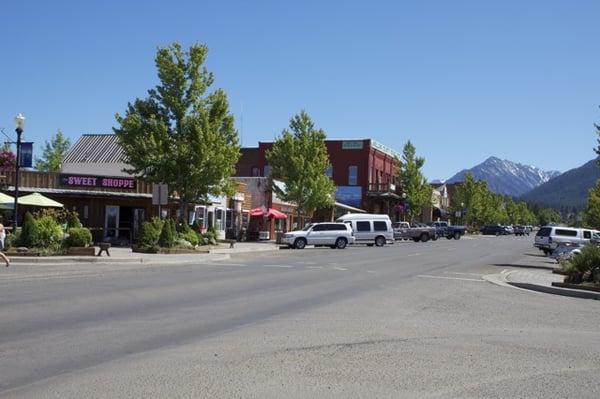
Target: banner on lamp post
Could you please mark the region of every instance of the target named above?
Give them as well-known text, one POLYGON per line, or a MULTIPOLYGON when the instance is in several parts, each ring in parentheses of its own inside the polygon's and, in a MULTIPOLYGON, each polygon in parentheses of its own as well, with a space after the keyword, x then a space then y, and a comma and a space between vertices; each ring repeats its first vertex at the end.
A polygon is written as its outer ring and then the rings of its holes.
POLYGON ((32 168, 33 150, 33 142, 22 142, 20 145, 19 157, 18 161, 19 167, 26 168, 32 168))

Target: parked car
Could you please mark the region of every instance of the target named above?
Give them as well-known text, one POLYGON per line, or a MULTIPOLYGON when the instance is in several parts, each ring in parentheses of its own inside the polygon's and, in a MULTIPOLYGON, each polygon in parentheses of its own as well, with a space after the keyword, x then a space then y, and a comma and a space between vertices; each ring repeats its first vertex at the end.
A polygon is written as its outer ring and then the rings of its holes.
POLYGON ((465 230, 466 230, 464 226, 451 225, 448 221, 433 221, 430 225, 436 228, 436 232, 438 237, 446 237, 448 240, 453 238, 457 240, 461 238, 465 234, 465 230))
POLYGON ((355 238, 351 226, 344 223, 315 223, 307 225, 304 229, 285 233, 282 238, 282 243, 287 244, 290 248, 303 249, 307 245, 324 245, 333 248, 344 249, 346 246, 355 242, 355 238))
POLYGON ((500 225, 487 225, 480 229, 482 234, 487 235, 497 235, 495 236, 503 235, 507 235, 509 234, 509 230, 504 226, 500 225))
POLYGON ((581 253, 581 246, 576 244, 564 243, 559 245, 553 250, 549 256, 554 259, 558 262, 571 260, 575 256, 581 253))
POLYGON ((346 214, 335 221, 348 224, 353 229, 356 244, 365 244, 369 246, 375 245, 379 247, 383 246, 387 243, 394 244, 394 234, 391 221, 388 215, 378 214, 346 214))
POLYGON ((422 224, 416 224, 411 227, 410 223, 406 222, 397 222, 394 226, 394 239, 411 239, 416 242, 420 241, 425 242, 429 241, 430 239, 435 240, 437 239, 437 233, 435 228, 422 224))
POLYGON ((534 247, 538 248, 546 254, 548 254, 558 247, 561 244, 585 245, 588 244, 594 235, 600 232, 596 230, 577 228, 573 228, 558 226, 543 226, 537 233, 535 237, 534 247))
POLYGON ((511 225, 505 225, 504 228, 506 229, 507 233, 507 234, 511 235, 514 234, 515 231, 513 226, 511 225))
POLYGON ((515 236, 522 236, 527 235, 528 237, 531 231, 528 226, 519 225, 515 225, 517 226, 514 226, 514 232, 515 236))

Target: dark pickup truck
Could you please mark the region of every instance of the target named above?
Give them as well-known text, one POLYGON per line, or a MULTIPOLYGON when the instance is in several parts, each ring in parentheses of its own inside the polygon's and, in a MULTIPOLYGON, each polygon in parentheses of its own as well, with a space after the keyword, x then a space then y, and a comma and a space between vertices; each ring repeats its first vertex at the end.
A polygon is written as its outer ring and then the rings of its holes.
POLYGON ((438 237, 446 237, 448 240, 453 238, 457 240, 461 238, 465 233, 465 226, 454 226, 445 221, 436 221, 429 224, 431 226, 436 228, 436 233, 438 237))

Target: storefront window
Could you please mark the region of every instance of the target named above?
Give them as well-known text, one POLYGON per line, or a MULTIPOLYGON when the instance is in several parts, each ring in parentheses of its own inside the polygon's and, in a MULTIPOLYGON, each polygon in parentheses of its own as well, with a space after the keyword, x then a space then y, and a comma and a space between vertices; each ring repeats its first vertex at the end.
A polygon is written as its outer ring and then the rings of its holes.
POLYGON ((275 224, 275 231, 276 231, 280 232, 285 230, 286 224, 287 219, 276 219, 275 224))
POLYGON ((215 214, 215 229, 220 230, 225 230, 225 226, 226 218, 225 219, 226 214, 223 208, 217 208, 215 214))
POLYGON ((357 185, 357 178, 358 170, 357 166, 353 165, 350 165, 348 169, 348 185, 357 185))
POLYGON ((112 238, 118 238, 119 216, 119 210, 120 210, 119 206, 114 206, 106 205, 105 228, 105 237, 112 238))
POLYGON ((233 228, 233 211, 230 209, 229 208, 226 212, 226 229, 228 230, 233 228))
POLYGON ((198 226, 202 229, 206 228, 207 227, 205 223, 206 221, 206 208, 204 207, 197 207, 195 213, 196 211, 195 219, 197 222, 198 226))

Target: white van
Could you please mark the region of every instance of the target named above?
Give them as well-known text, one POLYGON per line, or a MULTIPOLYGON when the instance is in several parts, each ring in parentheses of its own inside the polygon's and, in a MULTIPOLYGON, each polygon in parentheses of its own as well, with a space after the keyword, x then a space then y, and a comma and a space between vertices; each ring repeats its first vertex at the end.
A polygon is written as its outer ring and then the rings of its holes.
POLYGON ((350 224, 354 232, 355 242, 357 244, 366 244, 369 246, 375 245, 380 247, 385 245, 387 243, 394 244, 394 235, 391 221, 388 215, 382 214, 346 214, 335 221, 350 224))
POLYGON ((594 234, 599 233, 597 230, 578 228, 573 228, 557 226, 544 226, 536 233, 534 246, 547 254, 555 250, 559 244, 587 245, 594 234))

